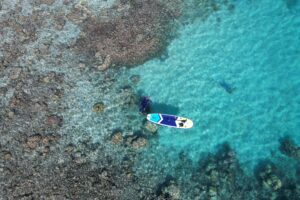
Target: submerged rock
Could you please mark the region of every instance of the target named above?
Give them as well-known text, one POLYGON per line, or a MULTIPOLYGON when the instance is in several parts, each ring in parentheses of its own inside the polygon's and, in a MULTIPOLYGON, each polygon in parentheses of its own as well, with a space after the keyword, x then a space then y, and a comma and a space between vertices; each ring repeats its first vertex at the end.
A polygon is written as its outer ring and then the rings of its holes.
POLYGON ((12 153, 9 151, 4 151, 0 154, 1 156, 1 158, 2 156, 4 160, 8 161, 12 160, 13 156, 12 158, 12 153))
POLYGON ((294 142, 294 141, 289 138, 286 138, 282 139, 280 143, 281 143, 279 148, 281 152, 289 157, 299 160, 300 160, 300 146, 297 146, 294 142))
POLYGON ((95 103, 93 106, 93 109, 91 109, 95 112, 99 112, 97 113, 102 112, 103 112, 105 108, 105 106, 103 102, 97 102, 99 103, 95 103))
POLYGON ((279 190, 282 186, 282 182, 279 177, 275 174, 275 168, 270 164, 268 164, 264 166, 259 173, 259 176, 262 182, 263 186, 270 189, 274 191, 279 190))
POLYGON ((275 175, 271 174, 273 175, 269 175, 271 176, 265 178, 263 181, 264 186, 265 186, 273 190, 277 190, 281 188, 282 187, 282 183, 280 179, 275 175))
POLYGON ((64 149, 66 153, 70 154, 71 153, 75 150, 75 145, 73 144, 69 144, 64 148, 66 149, 64 149))
POLYGON ((60 137, 59 136, 48 134, 50 135, 46 135, 34 134, 36 135, 32 135, 27 138, 25 144, 24 143, 24 148, 28 151, 33 151, 35 150, 42 155, 44 155, 48 154, 50 150, 50 146, 54 143, 57 142, 60 137))
POLYGON ((102 64, 97 66, 97 69, 101 71, 103 71, 108 69, 112 63, 110 55, 107 55, 105 58, 104 63, 102 63, 102 64))
POLYGON ((148 121, 147 120, 144 126, 145 129, 149 132, 153 134, 157 132, 158 128, 156 124, 155 126, 155 124, 148 121))
POLYGON ((61 116, 56 115, 52 115, 48 117, 47 116, 46 122, 47 126, 51 128, 57 128, 62 126, 63 122, 63 117, 61 116))
POLYGON ((128 85, 125 86, 120 89, 120 95, 119 104, 122 105, 131 106, 136 105, 136 104, 138 100, 137 101, 137 96, 132 87, 128 85))
POLYGON ((127 136, 125 138, 124 144, 129 147, 131 147, 135 149, 139 149, 144 147, 146 146, 148 142, 146 138, 140 133, 135 133, 135 134, 127 136))
POLYGON ((208 187, 208 196, 210 200, 216 200, 218 195, 217 192, 217 188, 213 186, 209 186, 211 187, 208 187))
POLYGON ((41 141, 42 137, 41 135, 37 134, 35 135, 29 136, 27 139, 27 140, 25 144, 25 148, 32 150, 36 148, 41 141))
POLYGON ((50 5, 51 5, 56 1, 54 0, 36 0, 34 1, 37 6, 41 4, 45 4, 49 6, 50 5))
POLYGON ((135 84, 137 84, 140 80, 140 76, 138 75, 134 75, 130 76, 130 81, 135 84))
POLYGON ((179 187, 174 184, 171 184, 171 185, 167 187, 164 189, 164 193, 167 193, 171 198, 175 200, 179 200, 180 198, 180 191, 179 187))
POLYGON ((122 143, 123 139, 123 136, 121 132, 117 132, 113 134, 111 138, 111 142, 114 144, 118 144, 122 143))
POLYGON ((158 187, 157 191, 156 192, 159 200, 160 199, 177 200, 181 199, 181 192, 179 187, 175 181, 175 180, 173 177, 169 176, 167 176, 163 183, 159 184, 158 187))
POLYGON ((136 149, 138 149, 146 146, 147 144, 147 139, 142 137, 140 137, 136 139, 131 142, 131 146, 136 149))

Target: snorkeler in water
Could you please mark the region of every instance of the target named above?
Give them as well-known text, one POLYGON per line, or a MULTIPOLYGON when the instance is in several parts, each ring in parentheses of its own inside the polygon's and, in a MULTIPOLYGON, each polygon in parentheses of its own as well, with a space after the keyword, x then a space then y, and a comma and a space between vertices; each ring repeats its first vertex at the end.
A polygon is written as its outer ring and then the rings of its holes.
POLYGON ((139 107, 139 111, 140 113, 145 115, 149 113, 150 111, 151 100, 150 99, 148 96, 143 96, 140 98, 139 107))

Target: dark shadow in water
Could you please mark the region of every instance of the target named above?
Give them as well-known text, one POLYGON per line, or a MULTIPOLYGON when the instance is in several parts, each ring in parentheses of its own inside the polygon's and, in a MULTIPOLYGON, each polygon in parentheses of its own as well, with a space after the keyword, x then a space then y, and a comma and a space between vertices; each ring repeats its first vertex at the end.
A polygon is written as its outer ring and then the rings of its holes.
POLYGON ((219 80, 221 81, 218 81, 219 86, 221 86, 227 93, 232 94, 236 89, 233 85, 224 80, 219 80))
POLYGON ((159 58, 159 59, 161 62, 165 62, 165 60, 169 58, 169 55, 167 50, 164 50, 161 54, 159 58))
POLYGON ((291 158, 299 159, 300 158, 299 155, 300 148, 290 136, 286 136, 284 137, 279 139, 280 146, 279 149, 281 153, 286 155, 287 156, 291 158))
POLYGON ((172 184, 172 182, 175 182, 175 178, 173 176, 169 175, 167 175, 164 181, 165 182, 163 182, 159 184, 158 185, 156 191, 156 195, 159 196, 163 194, 163 192, 164 188, 165 188, 172 184))
POLYGON ((232 151, 232 149, 229 144, 228 142, 223 142, 225 143, 222 143, 216 146, 217 151, 216 153, 216 157, 221 157, 225 154, 231 151, 232 151))
MULTIPOLYGON (((150 108, 150 113, 160 113, 176 115, 180 112, 178 111, 180 111, 178 107, 171 105, 163 103, 156 102, 152 101, 151 96, 148 96, 149 97, 151 101, 150 108)), ((138 97, 147 96, 144 91, 143 90, 139 90, 137 93, 138 97)))
MULTIPOLYGON (((140 90, 138 90, 137 93, 138 97, 147 96, 145 92, 146 91, 140 90)), ((151 97, 150 96, 150 98, 151 98, 151 97)))
POLYGON ((256 163, 258 163, 254 168, 254 175, 256 178, 256 179, 261 181, 267 177, 273 174, 279 176, 279 177, 283 177, 283 174, 279 169, 271 160, 267 159, 262 159, 264 160, 260 160, 256 163))
POLYGON ((296 180, 300 182, 300 164, 299 162, 296 166, 296 176, 298 180, 296 180))
POLYGON ((153 102, 151 106, 151 112, 154 113, 162 113, 176 115, 179 113, 179 108, 175 106, 166 104, 164 103, 153 102))
POLYGON ((266 167, 266 166, 270 164, 271 166, 275 166, 274 165, 270 160, 262 160, 260 161, 259 161, 257 165, 255 167, 253 171, 254 171, 254 175, 257 180, 262 180, 262 177, 261 179, 260 174, 266 167))
POLYGON ((201 153, 200 159, 198 161, 198 167, 199 165, 200 169, 204 169, 206 168, 208 163, 210 163, 215 159, 214 163, 215 162, 221 161, 221 163, 228 158, 228 153, 232 151, 233 152, 231 147, 230 146, 228 142, 224 142, 216 146, 216 152, 214 153, 209 152, 205 152, 201 153))
POLYGON ((199 156, 199 158, 197 162, 197 165, 200 170, 204 170, 209 162, 213 159, 214 156, 215 155, 209 152, 202 152, 199 156))
POLYGON ((296 7, 298 3, 299 0, 284 0, 284 2, 285 2, 288 9, 292 9, 296 7))

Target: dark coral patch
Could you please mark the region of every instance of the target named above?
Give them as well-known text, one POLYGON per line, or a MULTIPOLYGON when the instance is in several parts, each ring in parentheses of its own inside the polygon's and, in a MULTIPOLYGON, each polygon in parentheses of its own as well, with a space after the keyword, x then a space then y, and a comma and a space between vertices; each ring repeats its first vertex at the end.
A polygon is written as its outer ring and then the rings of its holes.
POLYGON ((103 60, 109 58, 110 62, 109 65, 126 65, 130 66, 143 63, 148 59, 162 52, 166 45, 170 30, 170 23, 175 18, 179 16, 179 12, 177 9, 168 7, 166 4, 158 1, 145 1, 137 0, 118 5, 115 9, 120 11, 112 16, 109 16, 110 21, 91 16, 86 18, 81 25, 83 30, 81 36, 73 47, 80 53, 87 53, 92 56, 100 54, 103 60))

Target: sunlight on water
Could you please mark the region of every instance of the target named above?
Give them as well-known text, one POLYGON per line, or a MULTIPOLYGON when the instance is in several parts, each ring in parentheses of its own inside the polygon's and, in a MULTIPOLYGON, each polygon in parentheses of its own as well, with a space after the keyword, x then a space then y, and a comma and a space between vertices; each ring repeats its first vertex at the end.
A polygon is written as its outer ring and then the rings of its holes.
POLYGON ((212 15, 204 22, 200 20, 184 26, 180 30, 180 36, 172 42, 168 49, 168 57, 164 60, 157 59, 149 61, 142 66, 132 69, 131 74, 141 74, 141 80, 137 89, 150 97, 154 103, 153 108, 156 112, 164 112, 170 114, 175 114, 193 119, 195 127, 191 130, 180 130, 161 127, 159 131, 159 146, 157 151, 167 151, 172 148, 172 153, 184 150, 197 161, 201 152, 214 151, 215 147, 224 142, 229 142, 238 155, 240 162, 253 168, 257 160, 267 158, 271 155, 278 154, 279 139, 288 134, 300 143, 300 139, 297 135, 300 129, 300 36, 300 15, 284 5, 284 1, 273 2, 269 1, 241 1, 236 4, 234 11, 222 10, 212 15), (162 105, 158 109, 157 105, 162 105))

